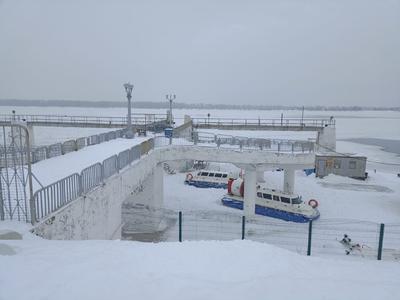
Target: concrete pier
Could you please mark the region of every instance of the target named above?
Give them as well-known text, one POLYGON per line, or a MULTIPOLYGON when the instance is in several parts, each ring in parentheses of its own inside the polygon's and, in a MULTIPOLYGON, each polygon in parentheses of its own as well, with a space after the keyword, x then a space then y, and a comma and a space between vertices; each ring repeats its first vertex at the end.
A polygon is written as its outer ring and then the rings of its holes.
POLYGON ((245 169, 244 180, 244 214, 246 217, 250 217, 254 216, 255 212, 256 187, 257 181, 257 176, 256 169, 254 168, 248 167, 245 169))
POLYGON ((286 168, 288 169, 284 169, 284 178, 283 191, 286 193, 292 193, 294 192, 295 176, 295 170, 290 168, 286 168))

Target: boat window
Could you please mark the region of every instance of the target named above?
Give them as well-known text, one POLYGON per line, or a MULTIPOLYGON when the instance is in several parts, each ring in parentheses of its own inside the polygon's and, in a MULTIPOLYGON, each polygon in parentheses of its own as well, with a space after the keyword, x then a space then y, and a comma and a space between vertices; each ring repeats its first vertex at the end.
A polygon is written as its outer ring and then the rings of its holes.
POLYGON ((201 173, 203 172, 199 172, 198 171, 197 176, 201 176, 201 173))
POLYGON ((208 176, 210 177, 214 177, 214 173, 209 173, 208 176))
POLYGON ((281 201, 285 203, 290 203, 290 199, 286 197, 281 197, 281 201))
POLYGON ((202 171, 201 176, 208 176, 208 172, 203 172, 202 171))
POLYGON ((257 197, 262 198, 262 193, 261 192, 257 192, 257 197))
POLYGON ((223 178, 227 178, 227 174, 223 174, 222 177, 223 178))
POLYGON ((222 174, 218 173, 217 174, 216 172, 215 177, 217 177, 221 178, 222 176, 222 174))
POLYGON ((301 198, 299 197, 294 198, 290 199, 292 200, 292 204, 301 204, 302 202, 301 198))
POLYGON ((270 194, 265 194, 264 192, 263 197, 263 198, 271 200, 272 198, 270 194))
POLYGON ((273 200, 278 201, 280 201, 279 196, 273 195, 273 200))

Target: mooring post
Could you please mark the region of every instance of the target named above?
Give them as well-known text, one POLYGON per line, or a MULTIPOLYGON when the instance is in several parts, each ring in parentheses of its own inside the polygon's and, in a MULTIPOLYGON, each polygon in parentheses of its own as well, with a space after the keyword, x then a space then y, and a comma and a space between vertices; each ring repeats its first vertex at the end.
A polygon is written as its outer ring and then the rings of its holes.
POLYGON ((179 242, 182 242, 182 213, 183 212, 179 211, 179 242))
POLYGON ((379 241, 378 250, 378 254, 377 259, 380 260, 381 260, 382 256, 383 245, 384 229, 385 225, 382 223, 381 222, 380 227, 379 241))
POLYGON ((312 219, 309 223, 308 238, 307 256, 310 256, 311 254, 311 248, 312 232, 312 221, 313 223, 312 219))
POLYGON ((246 239, 245 238, 245 216, 242 216, 242 240, 246 239))

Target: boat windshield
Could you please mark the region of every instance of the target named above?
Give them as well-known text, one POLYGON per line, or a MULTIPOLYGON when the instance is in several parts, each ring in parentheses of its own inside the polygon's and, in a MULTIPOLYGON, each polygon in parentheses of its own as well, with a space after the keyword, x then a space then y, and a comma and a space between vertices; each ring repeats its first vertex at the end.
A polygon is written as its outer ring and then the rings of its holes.
POLYGON ((302 202, 301 197, 297 196, 299 197, 293 198, 291 200, 293 205, 294 204, 301 204, 302 202))

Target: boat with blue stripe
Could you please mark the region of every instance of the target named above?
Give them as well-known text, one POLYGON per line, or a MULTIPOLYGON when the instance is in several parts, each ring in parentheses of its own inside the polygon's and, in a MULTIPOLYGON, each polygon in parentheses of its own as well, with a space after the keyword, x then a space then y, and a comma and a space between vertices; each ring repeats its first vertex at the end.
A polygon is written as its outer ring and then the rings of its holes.
MULTIPOLYGON (((264 184, 258 184, 255 202, 255 214, 281 219, 287 221, 302 223, 305 223, 319 218, 320 214, 317 208, 318 204, 317 200, 311 200, 307 203, 304 203, 299 195, 291 194, 276 190, 267 188, 264 184)), ((243 206, 244 200, 243 196, 244 188, 244 183, 241 178, 229 181, 228 186, 228 194, 221 199, 222 205, 229 207, 243 210, 243 206)))
POLYGON ((208 170, 204 170, 198 172, 193 175, 192 173, 188 173, 186 176, 185 184, 194 186, 200 188, 219 188, 226 189, 228 185, 228 181, 231 175, 227 172, 215 171, 208 170))

